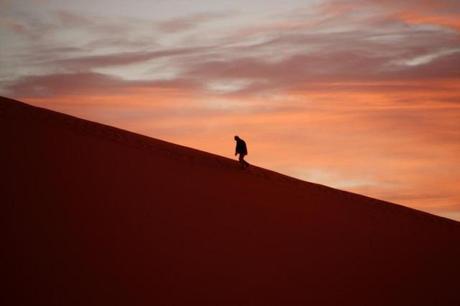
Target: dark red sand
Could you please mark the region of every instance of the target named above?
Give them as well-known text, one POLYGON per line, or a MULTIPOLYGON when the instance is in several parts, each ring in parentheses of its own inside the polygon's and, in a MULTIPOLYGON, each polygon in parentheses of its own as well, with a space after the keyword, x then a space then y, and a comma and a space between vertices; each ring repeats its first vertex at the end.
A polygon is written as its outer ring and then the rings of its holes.
POLYGON ((371 306, 418 305, 460 305, 460 223, 390 203, 298 180, 256 167, 244 171, 239 169, 236 161, 99 124, 2 98, 0 102, 1 219, 2 223, 3 271, 2 305, 278 305, 367 305, 371 306))

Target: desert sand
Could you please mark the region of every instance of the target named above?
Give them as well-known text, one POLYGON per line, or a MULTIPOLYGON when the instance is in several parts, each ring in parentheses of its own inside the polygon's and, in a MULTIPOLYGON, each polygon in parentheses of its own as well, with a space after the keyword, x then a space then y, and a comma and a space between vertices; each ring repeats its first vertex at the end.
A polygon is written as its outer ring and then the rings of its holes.
POLYGON ((1 215, 4 237, 3 241, 4 269, 3 305, 313 305, 368 305, 372 306, 417 305, 460 305, 460 223, 395 204, 299 180, 254 166, 240 171, 237 161, 33 106, 1 97, 0 106, 1 215))

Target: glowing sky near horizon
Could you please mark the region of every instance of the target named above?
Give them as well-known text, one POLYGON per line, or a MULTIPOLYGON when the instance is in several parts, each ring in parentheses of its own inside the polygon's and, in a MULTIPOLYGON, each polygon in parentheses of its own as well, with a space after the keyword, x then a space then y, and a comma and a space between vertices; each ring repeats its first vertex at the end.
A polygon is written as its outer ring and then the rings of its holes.
POLYGON ((412 0, 406 1, 372 0, 251 1, 173 0, 112 1, 0 0, 0 94, 41 106, 233 158, 233 135, 239 134, 249 145, 249 161, 257 165, 310 181, 394 202, 460 221, 460 0, 412 0))

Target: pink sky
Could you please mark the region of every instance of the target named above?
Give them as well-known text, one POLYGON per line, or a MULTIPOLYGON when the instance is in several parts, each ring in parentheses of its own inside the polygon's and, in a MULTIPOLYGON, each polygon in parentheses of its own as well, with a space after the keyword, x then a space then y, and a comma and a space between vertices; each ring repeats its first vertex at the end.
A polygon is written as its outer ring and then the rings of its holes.
POLYGON ((233 136, 238 133, 249 145, 248 160, 254 164, 306 180, 379 198, 454 219, 460 220, 460 58, 460 2, 456 0, 430 1, 325 0, 307 1, 169 1, 106 1, 0 0, 0 94, 41 106, 233 158, 233 136))

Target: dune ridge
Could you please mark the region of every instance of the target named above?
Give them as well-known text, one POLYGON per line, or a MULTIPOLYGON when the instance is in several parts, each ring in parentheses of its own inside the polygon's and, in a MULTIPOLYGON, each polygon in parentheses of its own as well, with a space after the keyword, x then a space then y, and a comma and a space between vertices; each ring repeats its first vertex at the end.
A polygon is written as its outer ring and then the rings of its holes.
POLYGON ((303 181, 257 167, 242 171, 234 160, 37 107, 6 98, 0 98, 0 126, 3 145, 0 154, 4 166, 0 189, 3 196, 2 215, 8 249, 7 260, 10 275, 5 305, 153 305, 460 305, 460 223, 399 205, 303 181))

